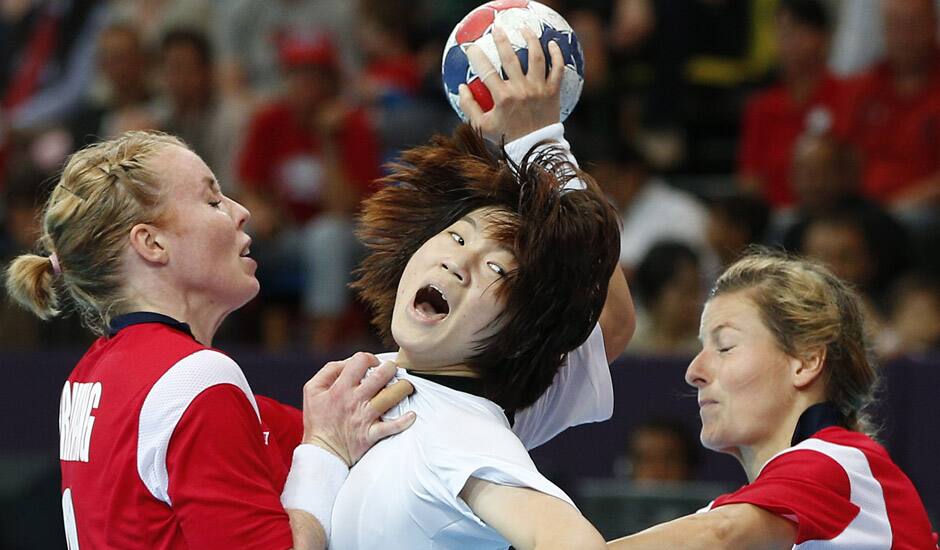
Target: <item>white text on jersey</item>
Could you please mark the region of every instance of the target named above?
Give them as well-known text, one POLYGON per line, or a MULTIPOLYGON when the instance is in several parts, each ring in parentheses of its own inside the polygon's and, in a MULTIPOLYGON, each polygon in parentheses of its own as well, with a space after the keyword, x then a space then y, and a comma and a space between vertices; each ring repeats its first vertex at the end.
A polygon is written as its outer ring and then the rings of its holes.
POLYGON ((101 382, 83 383, 66 381, 63 390, 60 403, 59 425, 60 429, 60 460, 89 462, 89 447, 95 419, 91 412, 99 406, 102 390, 101 382))

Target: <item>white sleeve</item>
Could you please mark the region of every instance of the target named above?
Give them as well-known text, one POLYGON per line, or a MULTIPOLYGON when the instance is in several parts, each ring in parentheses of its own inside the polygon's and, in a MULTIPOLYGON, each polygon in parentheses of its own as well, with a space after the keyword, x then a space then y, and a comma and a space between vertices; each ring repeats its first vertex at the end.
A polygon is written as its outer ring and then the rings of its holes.
POLYGON ((588 339, 578 348, 568 354, 565 364, 559 369, 551 386, 533 405, 516 413, 513 430, 528 450, 532 449, 546 442, 569 427, 590 422, 596 422, 609 419, 613 412, 613 387, 600 324, 597 324, 588 339))

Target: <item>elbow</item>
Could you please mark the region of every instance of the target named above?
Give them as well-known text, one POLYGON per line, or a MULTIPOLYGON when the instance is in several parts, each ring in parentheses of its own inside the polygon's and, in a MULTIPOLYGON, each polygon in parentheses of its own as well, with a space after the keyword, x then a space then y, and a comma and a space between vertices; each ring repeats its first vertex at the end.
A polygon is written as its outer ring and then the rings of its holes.
POLYGON ((606 550, 607 544, 601 535, 592 527, 589 529, 585 529, 570 533, 566 536, 554 539, 549 546, 544 546, 538 545, 536 548, 540 549, 545 548, 572 549, 576 548, 580 550, 606 550))
POLYGON ((612 362, 623 353, 633 336, 636 328, 636 319, 632 302, 628 299, 621 307, 608 307, 603 313, 600 320, 608 362, 612 362))

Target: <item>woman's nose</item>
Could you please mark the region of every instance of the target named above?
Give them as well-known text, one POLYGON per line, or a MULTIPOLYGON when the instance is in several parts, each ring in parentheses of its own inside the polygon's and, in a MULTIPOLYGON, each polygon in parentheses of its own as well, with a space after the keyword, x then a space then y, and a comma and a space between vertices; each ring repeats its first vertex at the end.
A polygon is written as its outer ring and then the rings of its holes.
POLYGON ((461 263, 453 259, 446 259, 441 264, 442 269, 452 274, 460 283, 465 284, 469 281, 468 273, 461 263))
POLYGON ((706 360, 704 356, 704 350, 702 350, 693 358, 688 367, 685 374, 685 381, 690 385, 694 387, 699 388, 707 384, 707 377, 706 360))

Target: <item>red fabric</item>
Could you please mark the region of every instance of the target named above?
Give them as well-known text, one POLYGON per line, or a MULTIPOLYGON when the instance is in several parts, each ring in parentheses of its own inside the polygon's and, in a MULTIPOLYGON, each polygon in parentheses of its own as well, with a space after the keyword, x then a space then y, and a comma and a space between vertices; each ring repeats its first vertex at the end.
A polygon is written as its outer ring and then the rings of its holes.
POLYGON ((416 95, 421 85, 421 76, 418 70, 418 63, 413 55, 403 55, 397 57, 387 58, 371 63, 366 67, 365 76, 384 88, 389 88, 410 95, 416 95))
MULTIPOLYGON (((320 138, 299 121, 285 102, 278 102, 261 110, 253 117, 238 162, 238 173, 244 184, 258 191, 272 194, 296 223, 304 223, 322 210, 321 198, 324 186, 320 138)), ((348 113, 337 138, 342 171, 363 198, 371 192, 373 182, 380 174, 378 139, 364 111, 356 108, 348 113)))
POLYGON ((303 425, 302 412, 298 409, 264 396, 256 395, 256 401, 259 408, 259 413, 270 430, 270 436, 276 443, 282 454, 281 458, 289 470, 294 448, 301 443, 303 435, 303 425))
POLYGON ((44 13, 36 25, 24 54, 23 61, 18 70, 11 80, 11 84, 3 98, 2 105, 7 109, 13 109, 28 100, 35 92, 38 86, 41 73, 56 46, 59 19, 55 14, 44 13))
POLYGON ((161 324, 151 323, 127 327, 113 337, 97 340, 69 376, 70 384, 99 382, 102 388, 99 406, 91 412, 94 418, 89 447, 89 461, 61 460, 62 489, 71 491, 78 542, 81 548, 150 548, 154 549, 225 548, 289 548, 292 544, 290 525, 278 499, 288 470, 276 440, 265 442, 266 423, 260 422, 244 393, 238 387, 226 384, 213 386, 194 398, 173 431, 167 454, 168 487, 172 508, 152 495, 136 470, 141 408, 153 385, 179 360, 206 348, 187 335, 161 324))
POLYGON ((835 461, 815 451, 795 451, 784 454, 768 463, 755 481, 733 493, 717 498, 713 507, 737 503, 753 504, 795 522, 798 527, 796 543, 801 543, 807 540, 829 540, 841 533, 858 514, 860 508, 850 502, 850 487, 847 474, 835 461))
MULTIPOLYGON (((858 533, 848 533, 847 528, 863 509, 869 516, 875 512, 878 503, 853 502, 848 472, 832 457, 816 450, 794 449, 781 454, 766 464, 754 482, 733 493, 719 497, 712 503, 711 508, 736 503, 747 503, 755 505, 795 522, 798 527, 796 545, 808 541, 828 541, 846 533, 842 540, 858 538, 858 533)), ((883 447, 863 434, 836 427, 828 427, 814 434, 813 438, 861 451, 875 479, 881 488, 892 536, 891 550, 909 550, 937 548, 926 511, 916 489, 906 476, 893 462, 883 447)), ((862 471, 855 471, 854 476, 867 475, 862 471)), ((827 546, 812 546, 819 549, 827 546)))
POLYGON ((900 97, 894 89, 892 72, 887 63, 882 63, 852 82, 853 89, 848 104, 849 118, 844 137, 858 147, 862 159, 863 191, 869 198, 888 203, 919 180, 940 172, 940 52, 934 61, 934 69, 929 83, 924 90, 912 97, 900 97))
POLYGON ((803 104, 796 103, 783 85, 777 85, 755 95, 747 104, 742 121, 738 171, 742 176, 759 178, 764 184, 764 196, 770 205, 776 208, 791 205, 795 199, 789 180, 794 146, 797 140, 808 128, 808 118, 814 111, 823 110, 829 113, 835 126, 842 124, 840 103, 846 98, 847 86, 843 81, 827 74, 820 81, 808 100, 803 104))
POLYGON ((170 478, 169 493, 175 518, 186 545, 191 548, 255 548, 262 549, 291 548, 293 544, 288 517, 280 502, 279 496, 285 483, 288 469, 276 444, 265 444, 264 435, 258 431, 258 418, 241 389, 231 385, 220 385, 208 389, 193 401, 174 432, 167 454, 167 470, 170 478))

